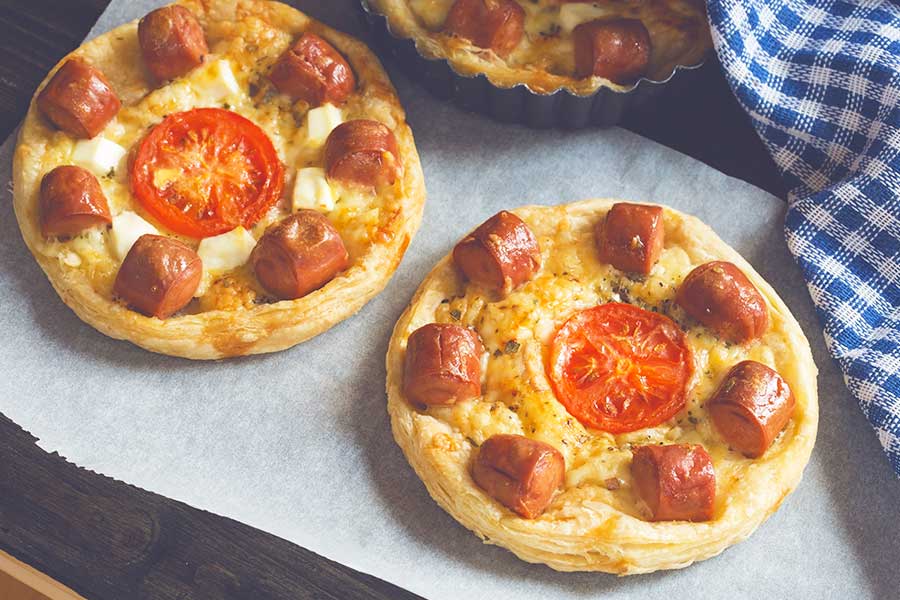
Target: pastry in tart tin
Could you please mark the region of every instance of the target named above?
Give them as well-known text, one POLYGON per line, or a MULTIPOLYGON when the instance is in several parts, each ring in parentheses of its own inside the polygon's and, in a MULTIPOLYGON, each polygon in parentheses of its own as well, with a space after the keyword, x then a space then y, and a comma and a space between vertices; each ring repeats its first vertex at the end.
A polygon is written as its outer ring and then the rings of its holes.
POLYGON ((395 439, 436 503, 486 542, 507 548, 522 559, 565 571, 602 571, 624 575, 679 568, 713 556, 750 535, 796 487, 815 443, 818 415, 815 368, 807 340, 788 308, 751 265, 699 220, 664 206, 598 199, 557 206, 529 206, 497 214, 464 238, 427 276, 394 329, 387 356, 388 407, 395 439))
POLYGON ((187 0, 158 10, 89 41, 61 61, 40 86, 21 129, 14 161, 14 204, 23 239, 64 302, 98 331, 157 352, 197 359, 211 359, 281 350, 313 337, 356 312, 388 283, 420 222, 425 198, 423 177, 412 134, 395 91, 376 57, 361 42, 330 28, 281 3, 264 0, 187 0))
POLYGON ((602 88, 621 92, 633 89, 639 80, 666 81, 678 67, 698 65, 712 46, 703 2, 695 0, 608 0, 589 2, 563 0, 365 0, 369 8, 384 16, 392 33, 397 37, 413 40, 418 52, 426 58, 447 60, 455 72, 464 76, 484 74, 495 87, 508 88, 522 84, 536 94, 549 94, 563 88, 578 96, 590 95, 602 88))

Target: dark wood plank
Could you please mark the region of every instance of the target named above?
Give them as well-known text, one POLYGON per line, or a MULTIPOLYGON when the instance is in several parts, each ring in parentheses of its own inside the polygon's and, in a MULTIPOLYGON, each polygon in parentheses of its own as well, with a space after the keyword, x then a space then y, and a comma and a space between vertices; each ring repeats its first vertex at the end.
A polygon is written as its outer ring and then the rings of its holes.
POLYGON ((238 600, 257 599, 413 600, 418 596, 324 558, 284 540, 229 519, 223 518, 84 470, 38 448, 34 439, 6 417, 0 417, 0 548, 92 600, 218 598, 238 600))
POLYGON ((109 0, 0 0, 0 135, 4 138, 18 123, 24 115, 33 92, 49 69, 63 56, 78 46, 81 41, 107 4, 109 0))
MULTIPOLYGON (((218 598, 238 599, 417 598, 394 586, 342 566, 295 545, 232 520, 220 517, 84 470, 39 449, 31 436, 0 414, 0 549, 48 574, 91 600, 218 598)), ((669 95, 651 111, 630 116, 623 126, 783 197, 777 171, 714 62, 701 72, 690 88, 669 95)), ((109 0, 0 0, 0 136, 5 137, 22 118, 35 88, 52 65, 79 44, 109 0)))

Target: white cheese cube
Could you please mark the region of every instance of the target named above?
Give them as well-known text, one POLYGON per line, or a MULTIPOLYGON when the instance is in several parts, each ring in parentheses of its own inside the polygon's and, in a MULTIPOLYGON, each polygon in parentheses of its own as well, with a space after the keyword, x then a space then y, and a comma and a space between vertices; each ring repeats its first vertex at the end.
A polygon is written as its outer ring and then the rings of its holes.
POLYGON ((256 244, 256 239, 245 229, 240 226, 230 231, 216 236, 203 239, 199 244, 198 253, 202 262, 203 272, 201 282, 194 294, 195 297, 200 297, 206 294, 213 279, 217 275, 245 264, 248 260, 256 244))
POLYGON ((70 251, 64 251, 59 254, 60 260, 66 265, 72 267, 77 267, 81 265, 82 261, 81 257, 77 253, 70 251))
POLYGON ((124 211, 113 218, 112 222, 111 237, 115 252, 119 260, 123 260, 135 242, 142 236, 146 234, 151 234, 158 235, 159 231, 151 224, 135 213, 130 211, 124 211))
POLYGON ((79 140, 75 145, 72 158, 73 162, 84 167, 100 177, 105 176, 117 168, 121 160, 126 154, 126 150, 121 146, 101 136, 88 140, 79 140))
POLYGON ((561 31, 567 34, 571 33, 579 24, 601 18, 609 14, 609 10, 590 3, 569 3, 561 6, 559 12, 559 23, 561 31))
POLYGON ((323 145, 331 131, 343 122, 343 116, 341 110, 330 103, 326 103, 321 106, 309 110, 307 114, 307 137, 310 144, 317 147, 323 145))
POLYGON ((203 95, 205 99, 213 102, 217 102, 229 97, 237 94, 241 91, 238 83, 229 62, 224 59, 213 62, 207 69, 203 89, 203 95))
POLYGON ((244 228, 240 226, 230 231, 216 236, 206 238, 201 241, 198 248, 198 253, 203 263, 203 270, 212 273, 223 272, 240 266, 246 263, 256 244, 255 238, 244 228))
POLYGON ((323 168, 311 167, 298 169, 293 190, 293 210, 296 211, 305 208, 329 212, 335 208, 335 200, 332 190, 328 182, 323 168))

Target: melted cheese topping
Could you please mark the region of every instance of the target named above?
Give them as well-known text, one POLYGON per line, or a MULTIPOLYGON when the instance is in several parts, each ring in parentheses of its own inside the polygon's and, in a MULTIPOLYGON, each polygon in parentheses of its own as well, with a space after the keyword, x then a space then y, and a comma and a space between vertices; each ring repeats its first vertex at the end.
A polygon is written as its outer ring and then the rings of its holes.
MULTIPOLYGON (((709 47, 709 34, 703 4, 693 0, 612 0, 559 4, 551 0, 527 0, 519 3, 526 12, 524 38, 505 60, 508 66, 547 71, 552 74, 569 77, 575 75, 574 48, 570 32, 576 24, 596 19, 633 18, 641 20, 650 33, 652 49, 647 75, 652 79, 666 79, 676 65, 691 64, 701 59, 696 50, 709 47)), ((422 26, 435 34, 440 34, 449 11, 455 0, 407 0, 410 8, 422 26)))
MULTIPOLYGON (((149 130, 170 113, 206 107, 217 107, 231 110, 251 120, 267 134, 286 168, 285 184, 281 200, 249 231, 257 240, 269 226, 290 214, 295 173, 303 167, 324 167, 323 145, 309 141, 307 115, 310 107, 303 102, 292 103, 289 97, 277 93, 266 78, 278 56, 294 41, 293 36, 254 17, 235 22, 221 21, 210 23, 206 31, 211 53, 197 69, 136 99, 123 107, 100 135, 131 152, 149 130)), ((379 189, 377 193, 332 184, 334 207, 324 212, 340 233, 352 261, 358 260, 378 237, 401 205, 399 187, 379 189)), ((66 268, 82 269, 98 293, 111 298, 113 284, 120 263, 110 231, 105 228, 94 228, 70 239, 45 239, 37 250, 47 256, 57 257, 66 268)), ((270 301, 246 264, 217 274, 206 284, 206 291, 185 309, 187 313, 250 308, 256 303, 270 301)), ((127 161, 122 161, 119 169, 112 169, 98 177, 113 216, 131 210, 149 221, 163 234, 179 239, 197 250, 200 240, 176 235, 145 213, 130 191, 127 161)), ((367 118, 381 121, 391 129, 397 126, 385 102, 358 89, 340 110, 343 120, 367 118)), ((45 174, 57 166, 74 163, 77 140, 57 132, 42 157, 41 172, 45 174)), ((129 59, 139 70, 141 58, 135 43, 134 56, 129 59)), ((162 177, 177 177, 177 173, 157 173, 162 177)))
MULTIPOLYGON (((671 213, 666 213, 666 242, 660 260, 645 279, 631 279, 611 266, 598 261, 593 228, 600 218, 571 220, 563 210, 546 209, 546 218, 526 220, 538 239, 542 252, 543 265, 534 279, 499 302, 472 283, 465 286, 459 295, 443 299, 434 314, 435 322, 457 323, 472 327, 481 335, 486 350, 482 397, 448 407, 429 407, 425 411, 477 445, 496 433, 514 433, 547 442, 562 452, 567 464, 566 488, 587 498, 599 500, 626 514, 641 516, 641 506, 630 487, 631 446, 635 445, 687 443, 704 445, 714 461, 717 483, 717 503, 727 502, 728 490, 754 461, 730 449, 714 430, 704 405, 732 365, 749 358, 779 369, 794 359, 790 342, 775 321, 761 338, 746 345, 734 345, 721 340, 689 318, 674 301, 677 286, 692 269, 709 259, 689 256, 683 231, 671 213), (617 435, 586 428, 554 397, 546 370, 552 336, 574 312, 611 301, 626 302, 670 316, 686 331, 694 357, 694 371, 685 408, 660 426, 617 435)), ((777 439, 770 452, 784 442, 784 435, 777 439)))

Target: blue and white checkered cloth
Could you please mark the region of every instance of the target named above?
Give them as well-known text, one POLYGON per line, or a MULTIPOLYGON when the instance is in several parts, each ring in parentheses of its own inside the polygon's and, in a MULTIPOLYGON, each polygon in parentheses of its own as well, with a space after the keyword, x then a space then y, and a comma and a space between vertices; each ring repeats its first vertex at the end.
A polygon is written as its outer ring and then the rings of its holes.
POLYGON ((900 5, 877 0, 707 0, 716 50, 732 87, 783 174, 789 190, 786 234, 789 248, 801 266, 824 327, 827 345, 841 366, 847 384, 873 427, 896 473, 900 476, 900 5))

